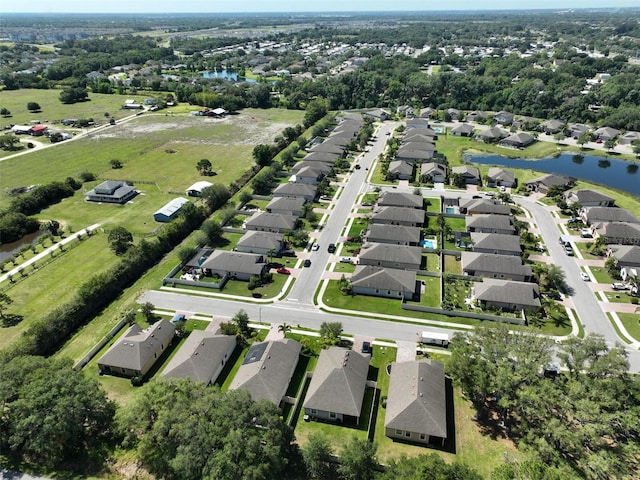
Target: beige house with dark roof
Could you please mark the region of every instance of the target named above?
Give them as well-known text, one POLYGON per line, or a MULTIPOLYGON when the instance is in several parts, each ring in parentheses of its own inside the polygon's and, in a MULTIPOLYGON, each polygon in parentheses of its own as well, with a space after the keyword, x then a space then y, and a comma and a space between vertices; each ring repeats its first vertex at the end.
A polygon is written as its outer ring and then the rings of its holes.
POLYGON ((238 280, 248 281, 252 276, 256 276, 260 277, 267 269, 267 264, 264 255, 239 252, 233 251, 215 250, 203 263, 201 267, 207 276, 220 276, 224 282, 229 278, 234 278, 238 280))
POLYGON ((386 191, 379 196, 377 203, 380 207, 386 206, 403 207, 408 208, 423 209, 424 200, 422 196, 409 193, 386 191))
POLYGON ((311 379, 303 405, 304 413, 310 417, 336 422, 358 424, 361 416, 369 366, 369 358, 357 352, 340 347, 333 346, 321 352, 315 370, 311 379))
POLYGON ((413 227, 394 225, 371 224, 368 229, 363 235, 363 241, 371 243, 381 243, 398 245, 419 246, 421 238, 421 233, 419 227, 413 227))
POLYGON ((245 225, 247 230, 271 232, 274 233, 284 233, 287 231, 294 230, 298 222, 298 218, 293 215, 286 215, 278 213, 256 212, 250 218, 246 220, 245 225))
POLYGON ((358 265, 355 270, 350 280, 352 290, 354 294, 391 298, 414 300, 417 296, 416 271, 404 270, 366 265, 358 265))
POLYGON ((104 374, 128 377, 142 377, 148 372, 170 344, 175 334, 175 326, 167 320, 161 320, 143 330, 139 325, 135 324, 128 328, 126 332, 112 345, 98 361, 99 371, 104 374))
POLYGON ((485 279, 481 282, 474 283, 475 293, 475 297, 482 306, 490 305, 495 308, 509 311, 526 310, 536 310, 541 306, 538 285, 533 283, 494 279, 485 279))
POLYGON ((512 235, 516 233, 516 230, 511 217, 506 215, 488 215, 478 214, 480 215, 468 216, 466 218, 466 225, 468 233, 469 232, 504 234, 512 235))
POLYGON ((422 248, 417 246, 411 246, 397 245, 382 243, 367 243, 362 246, 359 256, 359 263, 362 265, 368 265, 399 269, 416 270, 420 269, 422 258, 422 248))
POLYGON ((447 435, 446 397, 444 367, 441 363, 430 359, 420 361, 395 363, 391 364, 390 384, 385 415, 385 435, 390 438, 424 445, 437 444, 444 445, 447 435))
POLYGON ((230 390, 243 390, 248 391, 254 401, 265 399, 279 406, 285 396, 299 359, 299 355, 302 347, 300 343, 291 339, 256 343, 252 345, 229 387, 230 390))
POLYGON ((423 225, 425 217, 425 212, 422 210, 412 208, 396 207, 381 207, 375 211, 372 217, 372 222, 376 224, 398 225, 402 225, 414 227, 419 227, 423 225))
POLYGON ((519 256, 509 255, 499 255, 487 253, 473 252, 464 251, 461 256, 462 270, 463 274, 472 276, 505 279, 527 282, 532 280, 532 271, 531 267, 527 265, 523 265, 522 260, 519 256))
POLYGON ((500 255, 509 255, 520 256, 522 253, 522 248, 520 242, 520 237, 516 235, 510 235, 486 233, 480 233, 474 232, 470 234, 472 249, 474 252, 495 254, 500 255))
POLYGON ((236 336, 220 335, 214 332, 199 330, 193 330, 160 375, 167 378, 187 378, 194 382, 201 382, 205 384, 214 384, 236 347, 237 343, 236 336))
POLYGON ((246 253, 250 253, 263 255, 267 255, 271 252, 276 255, 282 250, 284 245, 283 240, 283 234, 277 233, 253 231, 247 231, 240 239, 236 247, 236 251, 246 253))

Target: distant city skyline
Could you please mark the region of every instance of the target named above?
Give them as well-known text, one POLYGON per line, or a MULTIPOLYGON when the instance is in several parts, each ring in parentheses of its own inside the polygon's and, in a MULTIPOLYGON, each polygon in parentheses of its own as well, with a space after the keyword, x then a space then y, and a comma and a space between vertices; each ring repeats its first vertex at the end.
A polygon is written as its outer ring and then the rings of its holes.
POLYGON ((455 11, 552 9, 557 10, 595 8, 620 8, 639 7, 638 0, 524 0, 516 2, 512 0, 496 0, 492 2, 480 4, 471 0, 460 0, 454 3, 442 2, 425 2, 425 0, 405 0, 398 2, 386 0, 353 0, 348 2, 337 0, 326 0, 322 2, 304 2, 300 0, 277 0, 271 1, 245 0, 241 2, 232 2, 184 0, 178 3, 172 0, 156 0, 152 2, 147 0, 112 0, 108 2, 88 2, 84 0, 60 0, 53 2, 3 2, 2 9, 4 13, 270 13, 350 12, 419 11, 455 11))

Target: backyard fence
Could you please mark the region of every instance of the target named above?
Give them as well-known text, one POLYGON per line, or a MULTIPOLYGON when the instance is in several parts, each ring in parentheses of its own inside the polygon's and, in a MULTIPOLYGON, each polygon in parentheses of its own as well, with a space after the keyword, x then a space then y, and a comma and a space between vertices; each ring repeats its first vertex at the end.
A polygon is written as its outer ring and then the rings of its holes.
POLYGON ((79 370, 85 367, 102 348, 124 327, 128 322, 126 318, 122 318, 96 345, 92 348, 88 354, 84 357, 76 364, 73 367, 74 370, 79 370))

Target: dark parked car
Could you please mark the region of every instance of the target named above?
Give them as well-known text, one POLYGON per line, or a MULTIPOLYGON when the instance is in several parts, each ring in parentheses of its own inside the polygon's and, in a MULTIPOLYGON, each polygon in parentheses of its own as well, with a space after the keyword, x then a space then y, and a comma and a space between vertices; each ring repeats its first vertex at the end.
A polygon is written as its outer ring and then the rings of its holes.
POLYGON ((365 341, 364 343, 363 341, 361 352, 364 353, 371 353, 371 351, 372 351, 370 342, 365 341))
POLYGON ((334 253, 336 250, 336 245, 334 243, 330 243, 328 247, 328 252, 330 253, 334 253))
POLYGON ((305 259, 303 264, 305 268, 306 267, 310 267, 311 263, 311 260, 309 259, 305 259))

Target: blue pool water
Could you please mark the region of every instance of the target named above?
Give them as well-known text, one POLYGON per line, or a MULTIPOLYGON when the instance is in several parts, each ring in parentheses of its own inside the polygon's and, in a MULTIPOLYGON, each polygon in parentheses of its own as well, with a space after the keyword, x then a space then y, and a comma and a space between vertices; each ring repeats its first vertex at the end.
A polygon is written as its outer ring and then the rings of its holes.
POLYGON ((422 247, 425 248, 431 248, 431 249, 435 248, 433 241, 424 239, 422 242, 422 247))
POLYGON ((446 207, 445 209, 445 213, 451 214, 455 213, 455 209, 451 207, 446 207))

